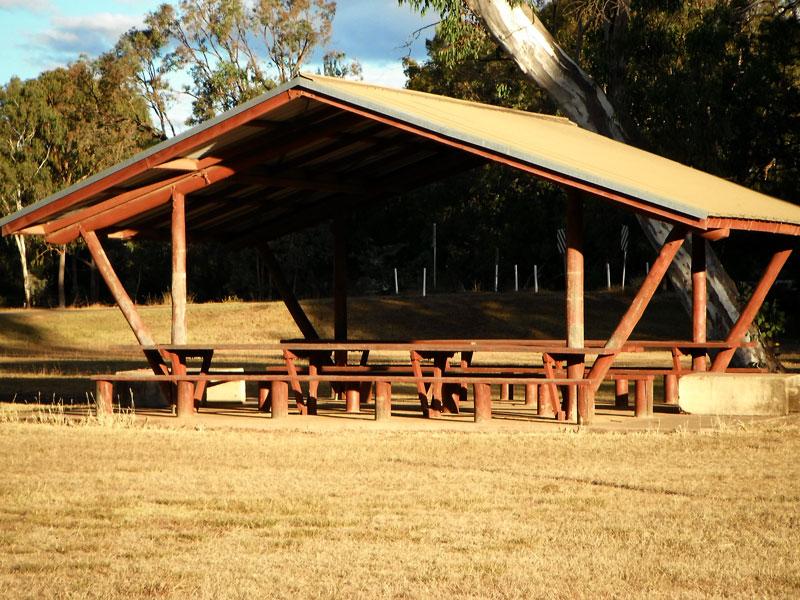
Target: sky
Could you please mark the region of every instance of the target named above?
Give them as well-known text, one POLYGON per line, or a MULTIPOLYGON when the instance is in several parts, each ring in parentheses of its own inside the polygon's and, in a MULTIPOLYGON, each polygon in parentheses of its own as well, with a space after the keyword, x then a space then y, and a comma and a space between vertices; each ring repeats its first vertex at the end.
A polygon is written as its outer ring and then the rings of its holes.
MULTIPOLYGON (((14 76, 25 78, 35 77, 38 73, 72 62, 82 53, 93 57, 112 47, 121 33, 142 23, 144 15, 166 0, 0 0, 0 85, 14 76)), ((433 28, 429 27, 408 47, 415 31, 436 22, 435 15, 419 16, 407 6, 398 6, 397 0, 337 0, 337 11, 330 48, 344 51, 349 58, 359 60, 363 69, 363 79, 368 82, 402 88, 404 81, 401 58, 408 55, 419 59, 425 56, 424 37, 432 35, 433 28)), ((175 112, 188 114, 188 104, 175 112)), ((306 65, 306 70, 316 71, 314 63, 306 65)))

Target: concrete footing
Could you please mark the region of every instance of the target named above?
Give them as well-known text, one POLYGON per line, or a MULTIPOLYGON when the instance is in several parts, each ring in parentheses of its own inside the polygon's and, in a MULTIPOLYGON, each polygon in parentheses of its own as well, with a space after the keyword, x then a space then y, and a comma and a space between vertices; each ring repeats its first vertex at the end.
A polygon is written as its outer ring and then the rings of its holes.
POLYGON ((721 415, 785 415, 794 410, 800 410, 800 375, 774 374, 751 374, 698 373, 682 376, 679 380, 678 400, 681 410, 690 414, 721 415))

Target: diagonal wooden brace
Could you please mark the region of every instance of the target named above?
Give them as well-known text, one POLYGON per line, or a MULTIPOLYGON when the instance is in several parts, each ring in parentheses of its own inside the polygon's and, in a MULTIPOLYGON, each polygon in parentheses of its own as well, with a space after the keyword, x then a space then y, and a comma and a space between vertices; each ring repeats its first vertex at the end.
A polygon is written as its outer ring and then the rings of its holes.
MULTIPOLYGON (((620 320, 616 328, 606 343, 604 348, 614 350, 621 350, 639 321, 666 273, 675 256, 682 245, 686 234, 686 229, 682 226, 675 225, 667 237, 657 257, 626 312, 620 320)), ((616 357, 616 353, 600 356, 596 359, 588 376, 592 380, 591 393, 597 392, 616 357)))
MULTIPOLYGON (((738 344, 746 334, 758 313, 769 291, 792 252, 792 249, 785 249, 777 252, 773 255, 747 303, 732 327, 726 340, 729 344, 738 344)), ((714 358, 711 369, 712 372, 725 372, 737 348, 733 347, 723 350, 714 358)))

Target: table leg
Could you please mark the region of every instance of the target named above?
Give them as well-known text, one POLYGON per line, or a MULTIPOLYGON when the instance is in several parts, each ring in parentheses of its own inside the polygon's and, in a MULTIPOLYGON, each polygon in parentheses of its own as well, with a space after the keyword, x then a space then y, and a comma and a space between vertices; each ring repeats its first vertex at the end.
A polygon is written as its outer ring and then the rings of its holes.
MULTIPOLYGON (((204 395, 207 382, 205 381, 198 381, 195 386, 194 397, 195 406, 206 405, 206 401, 204 399, 204 395)), ((209 373, 214 351, 210 350, 202 355, 202 362, 200 370, 200 374, 208 375, 209 373)))

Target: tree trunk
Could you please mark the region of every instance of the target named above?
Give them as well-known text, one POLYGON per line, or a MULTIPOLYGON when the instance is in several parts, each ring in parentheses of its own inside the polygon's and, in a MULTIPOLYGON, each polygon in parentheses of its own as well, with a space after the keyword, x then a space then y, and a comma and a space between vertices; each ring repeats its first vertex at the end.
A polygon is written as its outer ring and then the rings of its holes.
POLYGON ((77 247, 74 247, 73 254, 73 258, 71 261, 71 273, 73 297, 72 305, 77 306, 80 300, 79 295, 79 291, 78 268, 78 258, 77 254, 78 250, 77 247))
POLYGON ((58 250, 59 254, 58 275, 58 306, 63 309, 66 305, 65 286, 66 251, 66 245, 61 245, 58 250))
POLYGON ((97 266, 95 261, 92 257, 90 264, 90 299, 89 301, 90 305, 96 305, 99 301, 99 296, 98 273, 97 266))
MULTIPOLYGON (((561 48, 529 7, 523 3, 512 7, 507 0, 465 0, 470 9, 482 19, 491 35, 511 56, 525 75, 545 90, 564 113, 579 126, 622 142, 627 142, 629 138, 605 93, 561 48)), ((726 272, 713 251, 709 247, 707 257, 710 337, 722 339, 739 316, 740 301, 735 284, 726 272)), ((678 291, 682 302, 691 315, 691 243, 688 238, 669 271, 670 280, 678 291)), ((772 352, 760 343, 755 326, 749 332, 751 339, 757 340, 757 346, 737 350, 736 361, 739 365, 765 364, 772 370, 781 367, 772 352)), ((648 240, 654 248, 660 248, 670 228, 662 222, 637 215, 638 220, 648 240)))
POLYGON ((27 253, 27 246, 25 237, 22 235, 14 235, 13 238, 19 254, 23 285, 24 297, 24 307, 29 309, 32 305, 32 284, 31 277, 28 266, 27 253))

